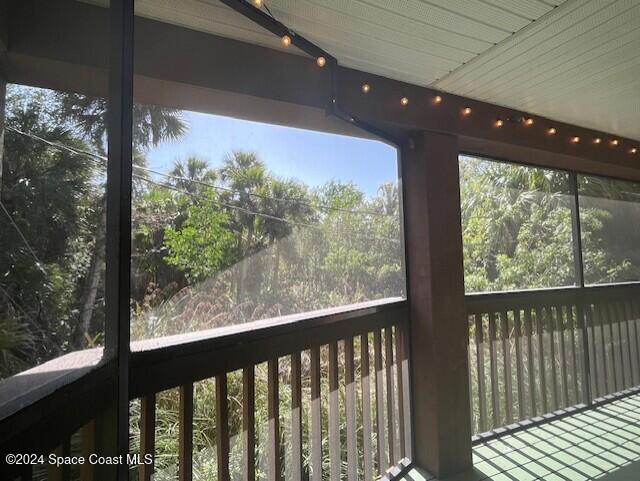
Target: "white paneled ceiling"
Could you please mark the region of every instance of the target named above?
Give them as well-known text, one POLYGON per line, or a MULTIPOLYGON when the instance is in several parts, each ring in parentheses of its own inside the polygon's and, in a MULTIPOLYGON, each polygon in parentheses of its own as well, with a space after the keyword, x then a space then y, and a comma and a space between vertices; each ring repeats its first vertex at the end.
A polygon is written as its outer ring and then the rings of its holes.
MULTIPOLYGON (((334 55, 343 65, 392 78, 526 111, 561 121, 640 139, 640 0, 262 0, 274 17, 334 55)), ((279 40, 216 0, 136 0, 137 14, 187 27, 281 49, 279 40)))

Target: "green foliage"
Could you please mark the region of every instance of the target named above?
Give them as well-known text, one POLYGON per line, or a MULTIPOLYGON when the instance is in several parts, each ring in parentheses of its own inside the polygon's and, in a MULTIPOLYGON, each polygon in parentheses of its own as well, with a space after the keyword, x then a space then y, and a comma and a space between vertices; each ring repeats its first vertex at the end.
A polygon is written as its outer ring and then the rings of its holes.
POLYGON ((165 231, 165 241, 170 253, 165 259, 168 264, 173 265, 187 272, 194 280, 203 279, 222 269, 229 267, 233 261, 231 254, 235 241, 234 233, 229 229, 229 215, 220 211, 216 204, 218 195, 210 189, 201 194, 202 199, 186 208, 185 218, 179 229, 168 227, 165 231))
MULTIPOLYGON (((567 173, 495 162, 472 157, 463 157, 460 162, 462 220, 466 292, 496 291, 573 285, 576 281, 574 270, 571 199, 569 195, 569 177, 567 173)), ((640 218, 640 186, 627 182, 580 176, 580 209, 585 277, 586 283, 596 283, 640 280, 640 223, 627 220, 640 218)))

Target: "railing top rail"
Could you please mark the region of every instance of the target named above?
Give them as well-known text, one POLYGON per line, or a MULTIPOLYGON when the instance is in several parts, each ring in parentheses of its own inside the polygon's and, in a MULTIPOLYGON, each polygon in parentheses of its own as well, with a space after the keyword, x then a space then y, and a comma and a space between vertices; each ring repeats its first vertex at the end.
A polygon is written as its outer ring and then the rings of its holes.
POLYGON ((465 301, 468 313, 473 314, 494 311, 508 310, 517 308, 532 307, 539 305, 548 305, 574 303, 580 295, 585 301, 594 300, 600 300, 604 297, 614 297, 626 296, 632 293, 640 293, 640 282, 628 282, 624 283, 591 285, 583 287, 573 286, 551 288, 483 293, 473 293, 465 295, 465 301))
POLYGON ((407 301, 403 299, 393 298, 261 321, 224 330, 216 330, 193 333, 140 342, 132 344, 130 384, 130 397, 136 397, 189 383, 266 361, 270 359, 392 325, 408 321, 407 301))

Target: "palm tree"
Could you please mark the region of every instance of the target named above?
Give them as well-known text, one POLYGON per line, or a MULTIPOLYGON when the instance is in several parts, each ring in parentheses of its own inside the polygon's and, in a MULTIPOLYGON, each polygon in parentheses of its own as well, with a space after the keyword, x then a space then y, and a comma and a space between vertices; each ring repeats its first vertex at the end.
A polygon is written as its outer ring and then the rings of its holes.
POLYGON ((272 267, 271 286, 271 294, 277 296, 279 289, 279 274, 280 260, 282 253, 282 247, 280 242, 276 242, 289 236, 293 231, 294 223, 308 223, 313 212, 313 208, 309 205, 308 194, 304 186, 294 181, 270 178, 267 186, 268 196, 264 202, 264 206, 269 215, 281 219, 285 219, 290 222, 286 222, 267 218, 263 219, 263 228, 268 239, 269 246, 275 245, 274 262, 272 267))
POLYGON ((254 213, 260 211, 262 194, 267 176, 265 165, 259 160, 254 152, 235 151, 225 158, 220 173, 221 179, 232 192, 226 196, 230 205, 240 208, 233 211, 239 233, 238 240, 238 256, 241 262, 237 275, 236 294, 236 299, 239 304, 243 299, 249 264, 249 256, 256 251, 255 236, 258 219, 254 213))
POLYGON ((171 183, 178 188, 191 194, 196 194, 202 191, 204 184, 212 185, 217 179, 217 175, 215 171, 209 168, 209 164, 206 160, 200 159, 194 156, 191 156, 183 160, 176 160, 174 166, 169 175, 173 177, 171 183))
MULTIPOLYGON (((59 106, 58 119, 60 123, 67 125, 89 142, 95 150, 101 153, 106 152, 107 130, 107 100, 74 93, 59 92, 55 95, 59 106)), ((135 104, 133 112, 133 162, 137 165, 144 165, 146 159, 144 153, 149 148, 163 141, 177 139, 186 132, 187 126, 178 110, 151 105, 135 104)), ((93 254, 85 279, 85 284, 80 305, 80 320, 74 338, 75 347, 80 347, 89 330, 95 307, 96 300, 103 276, 106 235, 106 195, 102 194, 98 204, 100 213, 96 231, 93 254)))

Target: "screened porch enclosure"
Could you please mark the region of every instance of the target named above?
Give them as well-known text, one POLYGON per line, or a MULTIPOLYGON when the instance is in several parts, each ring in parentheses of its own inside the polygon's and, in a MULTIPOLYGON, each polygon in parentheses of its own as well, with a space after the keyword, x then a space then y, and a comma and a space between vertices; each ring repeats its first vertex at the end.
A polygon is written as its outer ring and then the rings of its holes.
POLYGON ((256 0, 0 0, 0 447, 2 480, 297 481, 633 479, 640 457, 637 408, 640 383, 640 180, 634 64, 640 6, 622 0, 501 2, 369 2, 256 0), (50 462, 94 455, 108 463, 50 462), (619 63, 596 61, 615 49, 619 63))

